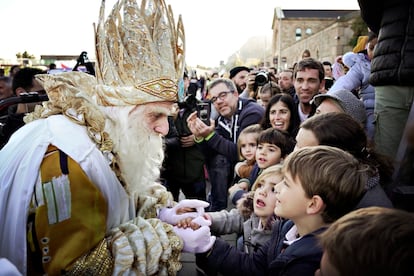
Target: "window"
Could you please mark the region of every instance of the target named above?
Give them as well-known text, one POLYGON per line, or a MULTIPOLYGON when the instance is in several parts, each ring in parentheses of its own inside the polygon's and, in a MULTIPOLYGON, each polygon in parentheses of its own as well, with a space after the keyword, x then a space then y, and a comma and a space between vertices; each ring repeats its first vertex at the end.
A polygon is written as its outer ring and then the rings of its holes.
POLYGON ((307 28, 305 32, 307 35, 311 35, 312 33, 312 29, 311 28, 307 28))
POLYGON ((296 41, 300 40, 302 37, 302 32, 301 28, 296 28, 296 41))

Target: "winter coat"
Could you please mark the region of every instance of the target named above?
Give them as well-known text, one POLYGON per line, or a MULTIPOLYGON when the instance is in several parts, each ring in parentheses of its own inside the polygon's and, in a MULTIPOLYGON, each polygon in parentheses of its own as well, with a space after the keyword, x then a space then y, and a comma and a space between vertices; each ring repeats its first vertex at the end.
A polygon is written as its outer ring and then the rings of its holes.
POLYGON ((362 17, 372 31, 378 35, 378 41, 374 53, 374 57, 371 64, 371 70, 370 83, 375 86, 391 85, 404 86, 414 86, 414 0, 358 0, 360 7, 362 17))
POLYGON ((246 254, 233 247, 223 240, 217 239, 211 251, 203 254, 197 254, 197 258, 201 259, 198 264, 202 264, 202 268, 217 269, 222 275, 290 275, 313 276, 315 271, 319 268, 321 258, 323 253, 322 249, 318 244, 317 235, 327 228, 322 228, 314 232, 304 236, 283 250, 283 241, 287 232, 293 227, 293 221, 283 221, 275 224, 271 239, 255 253, 251 254, 246 254))
POLYGON ((210 228, 212 232, 217 235, 222 235, 235 233, 241 235, 242 233, 244 238, 245 244, 245 253, 251 253, 255 251, 262 246, 268 241, 270 240, 272 234, 272 230, 258 230, 260 218, 253 213, 246 221, 240 213, 238 209, 231 209, 230 211, 224 210, 217 212, 212 212, 208 213, 212 219, 212 224, 210 228))
POLYGON ((343 89, 351 91, 359 89, 359 96, 362 100, 366 111, 367 119, 365 127, 370 139, 374 138, 373 137, 375 127, 373 123, 374 119, 375 95, 375 91, 374 86, 370 85, 369 80, 371 72, 371 62, 365 54, 361 53, 357 54, 351 52, 347 53, 343 56, 343 61, 350 69, 347 73, 339 78, 330 89, 330 92, 332 92, 343 89))
POLYGON ((393 208, 393 205, 391 201, 380 184, 380 178, 379 174, 374 175, 376 176, 369 177, 368 181, 365 187, 366 191, 364 195, 355 208, 356 209, 369 207, 376 206, 380 207, 393 208))

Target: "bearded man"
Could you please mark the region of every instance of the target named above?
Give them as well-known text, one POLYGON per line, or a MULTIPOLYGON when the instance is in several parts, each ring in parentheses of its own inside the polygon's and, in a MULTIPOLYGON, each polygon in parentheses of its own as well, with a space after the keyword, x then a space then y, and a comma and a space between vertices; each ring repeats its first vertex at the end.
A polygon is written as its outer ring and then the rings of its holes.
MULTIPOLYGON (((204 250, 203 246, 214 242, 207 227, 202 232, 194 231, 187 235, 163 221, 174 223, 183 217, 176 216, 179 204, 172 208, 164 208, 172 204, 172 197, 161 184, 157 183, 160 167, 163 159, 162 136, 168 133, 167 116, 173 103, 177 100, 177 81, 183 70, 184 34, 180 17, 176 30, 171 11, 162 0, 147 1, 148 6, 140 5, 134 0, 120 0, 115 5, 108 19, 104 22, 104 0, 101 7, 100 20, 96 30, 97 54, 97 78, 81 72, 72 72, 55 75, 37 75, 36 79, 40 82, 48 94, 49 100, 25 117, 26 125, 14 134, 0 153, 0 257, 8 259, 22 274, 75 275, 118 275, 123 273, 141 275, 174 275, 181 267, 179 261, 181 249, 190 252, 200 252, 204 250), (190 239, 205 240, 194 247, 186 239, 190 235, 190 239)), ((198 209, 198 213, 190 212, 183 216, 196 216, 207 206, 202 202, 194 201, 183 207, 198 209)))

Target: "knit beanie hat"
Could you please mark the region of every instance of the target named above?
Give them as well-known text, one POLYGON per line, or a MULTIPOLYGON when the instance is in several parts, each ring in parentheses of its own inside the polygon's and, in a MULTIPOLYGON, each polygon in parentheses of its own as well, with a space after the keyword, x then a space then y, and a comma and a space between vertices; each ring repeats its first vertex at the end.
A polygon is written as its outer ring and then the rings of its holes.
POLYGON ((248 67, 242 66, 238 66, 233 68, 230 70, 230 73, 229 78, 231 79, 239 73, 239 72, 244 71, 250 72, 250 69, 248 67))
POLYGON ((359 36, 357 40, 357 44, 355 46, 352 51, 355 53, 357 53, 365 49, 366 45, 368 41, 368 36, 359 36))
POLYGON ((357 121, 364 124, 366 120, 366 115, 365 108, 363 102, 356 97, 353 93, 347 90, 343 89, 341 90, 331 91, 327 92, 329 93, 316 95, 313 100, 316 106, 319 106, 326 98, 330 98, 336 100, 341 107, 344 111, 344 112, 352 117, 357 121))

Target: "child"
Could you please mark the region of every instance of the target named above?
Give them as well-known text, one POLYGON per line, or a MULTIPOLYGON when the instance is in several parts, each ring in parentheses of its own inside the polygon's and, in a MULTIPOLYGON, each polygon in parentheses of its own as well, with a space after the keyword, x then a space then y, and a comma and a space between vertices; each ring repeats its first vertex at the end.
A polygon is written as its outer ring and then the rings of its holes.
POLYGON ((354 209, 373 206, 388 207, 393 207, 392 203, 381 186, 389 185, 392 175, 392 164, 388 159, 377 152, 367 144, 367 136, 362 126, 348 114, 342 113, 327 113, 312 117, 302 123, 296 138, 297 143, 295 148, 318 145, 327 145, 339 148, 350 153, 362 163, 367 165, 369 169, 365 195, 354 209))
POLYGON ((258 144, 256 152, 256 163, 249 177, 250 182, 254 183, 258 175, 266 168, 272 165, 281 163, 286 156, 293 151, 295 144, 294 140, 290 136, 287 132, 278 130, 278 129, 271 128, 263 131, 260 135, 258 139, 258 144))
MULTIPOLYGON (((271 238, 272 226, 276 220, 276 216, 274 214, 274 210, 276 202, 276 191, 275 187, 283 178, 282 169, 281 165, 275 165, 264 170, 252 187, 252 191, 249 195, 249 200, 246 200, 246 213, 242 214, 235 208, 229 211, 225 210, 217 212, 209 212, 204 215, 211 223, 210 230, 217 235, 222 235, 236 233, 244 236, 244 245, 243 251, 246 253, 251 253, 256 251, 271 238)), ((192 222, 192 218, 188 218, 179 222, 177 226, 185 228, 190 227, 195 230, 201 226, 196 223, 192 222)))
POLYGON ((255 163, 255 156, 257 145, 257 140, 259 135, 262 130, 259 124, 255 124, 245 128, 240 134, 238 140, 237 144, 240 162, 235 165, 235 172, 236 176, 235 178, 236 182, 242 178, 248 178, 255 163))
MULTIPOLYGON (((255 158, 256 162, 252 171, 249 177, 249 182, 254 183, 256 179, 264 169, 270 166, 275 165, 281 163, 286 156, 293 150, 295 145, 293 140, 287 132, 281 131, 273 128, 269 128, 261 132, 258 138, 258 145, 256 150, 256 154, 255 158)), ((240 188, 236 187, 231 187, 229 190, 230 195, 230 199, 235 206, 238 200, 242 197, 245 191, 240 188)))
POLYGON ((402 210, 379 207, 370 207, 356 210, 350 213, 341 218, 331 225, 320 237, 320 241, 324 251, 319 270, 314 274, 318 276, 325 275, 335 276, 344 275, 362 275, 366 276, 395 275, 413 275, 414 271, 412 263, 414 259, 414 214, 402 210))
POLYGON ((367 178, 365 170, 353 156, 337 148, 326 146, 305 147, 290 154, 286 159, 283 166, 284 180, 277 187, 275 214, 280 217, 287 219, 276 224, 271 240, 254 253, 249 255, 239 251, 231 246, 225 241, 217 238, 210 250, 196 256, 199 260, 198 264, 203 266, 202 268, 216 269, 224 275, 313 275, 319 267, 319 263, 322 256, 322 249, 318 246, 317 235, 322 232, 334 221, 351 210, 363 195, 364 187, 367 178))

